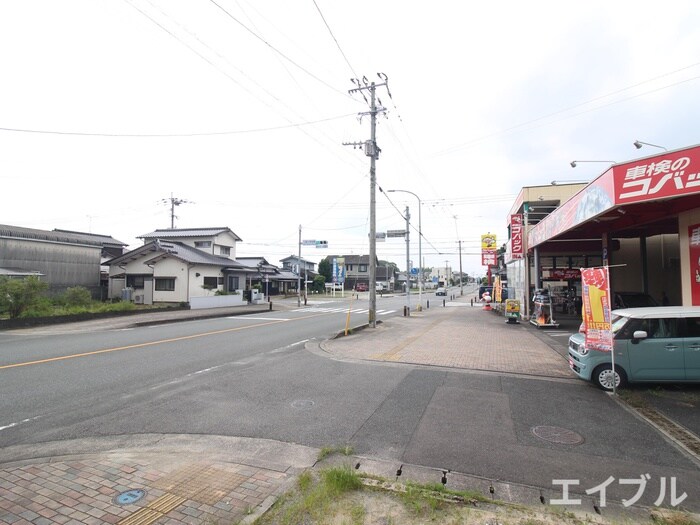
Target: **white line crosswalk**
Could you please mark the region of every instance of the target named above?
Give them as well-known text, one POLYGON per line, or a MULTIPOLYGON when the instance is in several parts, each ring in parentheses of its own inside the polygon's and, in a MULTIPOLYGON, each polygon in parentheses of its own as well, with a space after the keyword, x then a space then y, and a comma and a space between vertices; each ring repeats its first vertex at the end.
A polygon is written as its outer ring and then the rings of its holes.
MULTIPOLYGON (((347 308, 338 307, 334 308, 326 307, 314 307, 310 308, 299 308, 290 311, 299 312, 329 313, 346 313, 348 312, 347 308)), ((376 313, 378 315, 386 315, 397 312, 395 310, 377 310, 376 313)), ((352 313, 367 313, 370 311, 367 309, 356 309, 358 308, 349 310, 352 313)))

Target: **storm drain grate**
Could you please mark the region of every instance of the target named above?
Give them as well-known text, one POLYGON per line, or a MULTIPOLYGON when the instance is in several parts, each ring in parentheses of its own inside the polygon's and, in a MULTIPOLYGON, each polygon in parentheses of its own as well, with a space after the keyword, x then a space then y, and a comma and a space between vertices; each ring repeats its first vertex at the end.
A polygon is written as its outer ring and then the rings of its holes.
POLYGON ((113 498, 113 503, 122 506, 129 505, 135 503, 140 500, 146 495, 146 491, 142 489, 130 489, 132 490, 125 491, 119 494, 113 498))
POLYGON ((560 427, 552 426, 536 426, 531 429, 532 433, 537 437, 546 441, 558 444, 571 445, 577 445, 584 442, 584 438, 574 431, 560 427))

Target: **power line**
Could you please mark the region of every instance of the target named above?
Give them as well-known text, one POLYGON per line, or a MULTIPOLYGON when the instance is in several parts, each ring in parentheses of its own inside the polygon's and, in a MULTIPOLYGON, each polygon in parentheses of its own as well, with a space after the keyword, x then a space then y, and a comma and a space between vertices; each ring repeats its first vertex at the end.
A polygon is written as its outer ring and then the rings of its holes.
POLYGON ((340 45, 329 25, 326 19, 316 1, 317 0, 312 0, 319 14, 330 34, 337 46, 339 51, 343 57, 346 63, 350 69, 354 77, 356 78, 359 76, 355 72, 346 55, 340 45))
POLYGON ((348 97, 347 93, 337 89, 300 65, 273 46, 262 37, 244 24, 214 0, 209 1, 223 12, 257 39, 261 41, 272 50, 293 65, 311 77, 332 90, 343 95, 344 97, 348 97))
POLYGON ((93 132, 75 132, 51 130, 46 130, 0 127, 0 131, 41 134, 98 137, 146 138, 167 138, 190 137, 231 135, 241 134, 260 133, 285 129, 298 128, 350 117, 355 115, 355 113, 351 113, 312 121, 300 122, 287 125, 241 130, 233 130, 217 132, 185 133, 149 134, 125 133, 127 134, 115 133, 93 132))
MULTIPOLYGON (((490 134, 470 140, 464 143, 453 146, 437 152, 432 155, 439 156, 455 152, 468 147, 474 144, 497 136, 506 134, 529 125, 560 114, 568 112, 575 109, 635 88, 648 83, 700 65, 700 63, 695 63, 690 65, 658 76, 612 92, 536 118, 525 122, 520 123, 490 134)), ((700 77, 692 77, 692 78, 679 81, 668 85, 615 101, 567 116, 541 125, 546 125, 594 111, 616 104, 637 98, 665 89, 691 81, 696 80, 700 77)), ((533 129, 541 126, 535 126, 527 129, 533 129)))

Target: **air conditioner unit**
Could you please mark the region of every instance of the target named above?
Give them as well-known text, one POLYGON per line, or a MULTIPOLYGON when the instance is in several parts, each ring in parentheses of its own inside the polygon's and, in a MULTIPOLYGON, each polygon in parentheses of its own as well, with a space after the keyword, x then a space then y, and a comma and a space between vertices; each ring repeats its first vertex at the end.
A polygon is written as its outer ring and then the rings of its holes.
POLYGON ((134 296, 134 300, 135 304, 144 304, 144 295, 142 294, 135 294, 134 296))

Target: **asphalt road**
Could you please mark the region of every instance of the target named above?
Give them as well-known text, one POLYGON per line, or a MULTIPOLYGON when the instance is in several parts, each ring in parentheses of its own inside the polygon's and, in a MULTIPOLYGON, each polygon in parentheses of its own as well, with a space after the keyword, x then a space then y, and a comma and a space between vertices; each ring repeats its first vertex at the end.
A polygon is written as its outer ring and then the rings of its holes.
MULTIPOLYGON (((264 438, 318 447, 351 444, 356 454, 450 470, 541 487, 551 487, 553 479, 579 479, 578 492, 604 482, 609 477, 634 479, 648 473, 656 485, 641 502, 650 503, 657 497, 660 477, 679 479, 679 492, 687 491, 689 508, 700 508, 698 468, 662 438, 602 393, 581 382, 534 379, 425 367, 333 360, 307 349, 345 326, 345 303, 328 302, 307 308, 252 316, 195 321, 126 330, 43 334, 40 329, 21 335, 0 333, 0 447, 90 437, 137 434, 197 434, 264 438), (543 424, 579 431, 587 440, 575 446, 550 444, 534 436, 532 430, 543 424)), ((379 318, 399 314, 405 298, 382 298, 379 318)), ((631 497, 630 487, 612 483, 607 496, 618 501, 631 497)), ((353 325, 367 319, 364 311, 354 312, 353 325)), ((358 301, 355 309, 366 309, 366 302, 358 301)))

